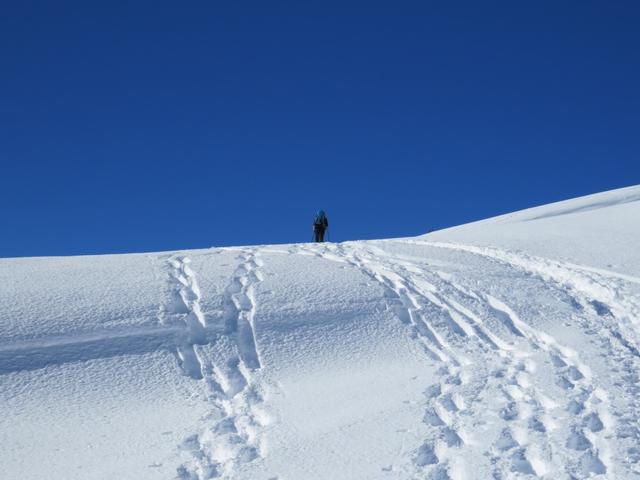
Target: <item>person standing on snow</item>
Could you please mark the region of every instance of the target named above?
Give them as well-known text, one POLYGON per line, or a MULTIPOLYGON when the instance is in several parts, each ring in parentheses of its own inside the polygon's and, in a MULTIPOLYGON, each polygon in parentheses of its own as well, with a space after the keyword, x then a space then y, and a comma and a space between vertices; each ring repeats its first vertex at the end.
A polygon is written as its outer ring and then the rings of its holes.
POLYGON ((316 215, 314 219, 313 225, 313 229, 315 242, 324 242, 324 236, 325 232, 329 225, 328 220, 324 211, 323 210, 319 210, 316 215))

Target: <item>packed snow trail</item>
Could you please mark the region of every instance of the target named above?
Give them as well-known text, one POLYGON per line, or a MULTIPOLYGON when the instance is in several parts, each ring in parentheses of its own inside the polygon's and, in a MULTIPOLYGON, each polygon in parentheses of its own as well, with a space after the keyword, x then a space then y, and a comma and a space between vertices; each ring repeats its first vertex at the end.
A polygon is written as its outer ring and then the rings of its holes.
MULTIPOLYGON (((195 375, 189 367, 184 372, 193 378, 204 382, 205 393, 210 409, 202 419, 203 429, 185 439, 181 446, 188 458, 178 469, 178 478, 204 480, 214 478, 233 478, 237 465, 254 461, 262 455, 260 430, 269 420, 268 415, 259 408, 263 399, 261 389, 252 382, 252 372, 262 367, 255 338, 255 285, 263 280, 259 268, 264 264, 254 249, 246 249, 237 257, 240 262, 225 290, 224 301, 224 333, 211 344, 205 341, 199 341, 178 349, 179 359, 184 366, 184 349, 193 357, 192 364, 198 367, 195 375)), ((200 296, 194 273, 185 265, 190 262, 185 258, 169 260, 186 275, 176 277, 188 289, 185 296, 184 288, 179 288, 180 298, 187 297, 192 301, 186 318, 197 317, 206 326, 198 301, 200 296)), ((200 326, 194 322, 195 331, 200 332, 200 326)), ((195 335, 196 340, 202 339, 201 335, 195 335)))
POLYGON ((512 214, 419 237, 377 241, 222 248, 138 255, 0 260, 0 406, 0 448, 4 478, 38 479, 190 479, 286 480, 531 479, 640 479, 640 256, 637 250, 640 186, 512 214))
POLYGON ((627 332, 624 337, 622 333, 616 333, 633 355, 640 356, 639 346, 640 330, 640 304, 631 292, 625 288, 625 283, 640 284, 640 279, 627 275, 618 274, 601 269, 595 269, 507 251, 495 248, 433 242, 422 242, 426 245, 443 248, 455 249, 472 253, 500 261, 530 274, 539 276, 545 281, 557 283, 560 287, 572 292, 582 308, 592 308, 600 317, 611 313, 622 323, 621 327, 627 332))
POLYGON ((195 345, 207 343, 206 332, 206 321, 199 304, 201 294, 194 274, 189 266, 190 258, 181 255, 171 257, 168 261, 172 286, 172 298, 165 310, 166 316, 161 317, 163 322, 170 322, 176 320, 176 317, 181 318, 185 325, 187 334, 186 338, 177 345, 177 353, 179 364, 184 373, 194 379, 198 380, 202 378, 201 365, 195 353, 195 345))
MULTIPOLYGON (((349 263, 382 285, 390 306, 401 320, 412 325, 415 336, 423 342, 426 355, 444 364, 437 370, 441 377, 440 382, 427 388, 425 395, 428 401, 423 421, 432 427, 431 435, 415 452, 414 463, 436 478, 447 475, 457 478, 474 478, 465 464, 472 464, 477 475, 482 458, 469 462, 475 451, 465 452, 465 437, 473 444, 474 431, 465 425, 463 415, 481 395, 495 400, 495 395, 482 390, 498 390, 506 403, 497 414, 506 424, 499 432, 490 449, 482 455, 491 459, 486 475, 502 478, 520 474, 542 476, 563 470, 572 478, 585 478, 601 474, 613 475, 612 450, 607 437, 612 436, 614 423, 609 410, 609 396, 604 389, 593 384, 591 369, 580 361, 578 353, 561 344, 550 335, 531 326, 502 301, 489 294, 464 288, 448 279, 450 274, 418 268, 415 263, 387 255, 384 250, 384 241, 367 247, 349 243, 336 246, 298 248, 294 253, 307 252, 328 260, 349 263), (554 386, 567 391, 564 404, 556 402, 557 392, 544 392, 535 386, 532 377, 539 365, 531 358, 546 352, 546 364, 556 378, 554 386), (503 326, 510 339, 490 330, 476 311, 486 311, 503 326), (465 358, 474 342, 479 349, 473 353, 475 372, 464 368, 472 363, 465 358), (497 365, 492 373, 478 369, 478 360, 483 357, 483 365, 497 365)), ((477 424, 483 412, 477 409, 472 420, 477 424)), ((629 453, 634 454, 633 447, 628 446, 629 453)), ((481 437, 486 441, 486 431, 481 437)))

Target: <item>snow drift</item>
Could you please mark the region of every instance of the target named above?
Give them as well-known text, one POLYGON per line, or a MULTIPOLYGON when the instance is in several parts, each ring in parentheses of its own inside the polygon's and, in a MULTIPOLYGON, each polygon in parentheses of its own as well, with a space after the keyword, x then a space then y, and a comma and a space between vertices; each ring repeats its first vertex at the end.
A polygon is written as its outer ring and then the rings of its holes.
POLYGON ((359 242, 240 247, 146 254, 0 260, 0 470, 6 479, 329 479, 640 478, 640 187, 631 187, 541 207, 412 238, 359 242))

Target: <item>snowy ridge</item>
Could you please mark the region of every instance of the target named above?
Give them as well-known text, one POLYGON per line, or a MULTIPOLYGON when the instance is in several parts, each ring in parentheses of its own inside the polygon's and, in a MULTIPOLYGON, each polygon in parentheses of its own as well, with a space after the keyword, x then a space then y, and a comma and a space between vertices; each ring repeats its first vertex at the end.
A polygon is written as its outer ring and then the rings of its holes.
POLYGON ((636 185, 605 192, 601 192, 572 199, 560 201, 498 216, 453 228, 459 229, 474 226, 485 226, 492 223, 530 222, 564 216, 589 212, 597 213, 594 211, 640 202, 640 185, 636 185))
POLYGON ((0 261, 0 274, 21 287, 0 291, 5 310, 0 345, 0 401, 6 413, 0 423, 5 478, 242 479, 527 479, 640 479, 640 254, 632 247, 639 237, 640 188, 634 187, 525 211, 416 238, 377 241, 226 248, 156 254, 56 260, 0 261), (41 454, 39 463, 28 460, 34 448, 41 454))

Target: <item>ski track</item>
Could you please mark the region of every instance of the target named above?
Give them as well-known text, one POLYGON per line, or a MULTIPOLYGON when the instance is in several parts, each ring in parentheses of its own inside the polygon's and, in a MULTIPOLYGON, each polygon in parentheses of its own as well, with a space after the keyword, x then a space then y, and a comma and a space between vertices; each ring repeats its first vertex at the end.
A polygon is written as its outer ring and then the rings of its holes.
POLYGON ((566 446, 582 454, 577 462, 573 462, 573 471, 597 475, 603 473, 610 478, 616 478, 612 465, 618 465, 629 474, 640 476, 640 426, 637 419, 640 414, 640 354, 638 350, 638 327, 640 307, 637 297, 624 283, 638 284, 637 278, 604 270, 560 262, 495 248, 411 240, 412 243, 461 251, 482 256, 539 278, 561 290, 569 297, 576 311, 573 319, 580 322, 585 333, 592 335, 594 344, 599 344, 613 375, 620 377, 613 382, 617 393, 613 398, 600 388, 585 388, 585 378, 574 379, 576 366, 569 364, 563 359, 553 364, 565 373, 559 377, 558 384, 565 387, 572 395, 567 408, 578 418, 566 446), (607 439, 615 439, 616 447, 612 447, 607 439))
POLYGON ((468 366, 471 362, 463 356, 457 354, 449 344, 449 338, 453 335, 459 334, 466 336, 474 330, 465 322, 460 323, 461 318, 454 318, 446 314, 440 301, 436 299, 435 293, 423 291, 408 278, 398 274, 390 267, 374 259, 363 251, 348 248, 343 245, 334 246, 330 245, 318 251, 305 247, 294 247, 290 252, 316 255, 325 259, 350 264, 382 286, 388 307, 405 324, 409 325, 412 337, 419 341, 428 357, 441 365, 437 371, 440 382, 428 388, 425 393, 428 404, 422 422, 431 429, 431 435, 412 455, 413 463, 416 468, 411 475, 420 475, 426 472, 437 475, 447 471, 449 462, 455 460, 456 451, 465 443, 457 421, 460 414, 466 407, 466 402, 462 395, 457 392, 457 387, 464 383, 465 377, 461 375, 462 366, 468 366))
POLYGON ((407 240, 406 243, 410 243, 466 252, 486 257, 540 278, 545 281, 556 285, 573 296, 580 307, 593 311, 600 316, 611 315, 616 318, 620 331, 611 331, 610 334, 617 336, 619 341, 635 356, 640 357, 639 341, 640 323, 640 300, 626 288, 624 282, 640 284, 639 278, 595 268, 581 266, 564 262, 555 261, 526 254, 513 252, 491 247, 481 247, 451 243, 431 242, 416 240, 407 240))
POLYGON ((256 343, 254 318, 256 309, 255 292, 256 285, 263 280, 260 268, 263 264, 256 249, 244 249, 238 252, 240 262, 225 291, 223 325, 216 326, 218 334, 213 343, 207 339, 207 319, 200 306, 200 292, 195 275, 189 266, 189 258, 182 255, 174 255, 167 260, 171 285, 171 298, 169 304, 164 308, 163 323, 184 322, 188 333, 183 342, 177 344, 177 360, 184 374, 195 380, 202 382, 209 409, 202 421, 202 429, 184 440, 180 447, 187 458, 177 470, 177 477, 184 480, 202 480, 214 478, 233 478, 235 470, 239 465, 254 461, 263 456, 265 450, 261 436, 261 429, 269 423, 269 417, 262 407, 264 393, 254 378, 254 373, 261 368, 260 354, 256 343))
MULTIPOLYGON (((430 478, 471 478, 465 466, 465 447, 472 439, 472 433, 466 420, 477 416, 472 407, 479 397, 481 385, 488 382, 487 373, 471 373, 470 362, 463 362, 462 369, 445 364, 436 371, 441 377, 440 382, 427 388, 424 393, 428 401, 423 420, 431 429, 430 435, 415 453, 414 462, 417 467, 425 467, 430 478)), ((464 342, 467 349, 472 342, 485 354, 495 353, 505 358, 504 363, 509 365, 507 382, 516 385, 518 380, 525 383, 522 378, 516 379, 516 374, 525 368, 521 361, 516 368, 509 364, 513 362, 512 347, 485 327, 482 320, 456 300, 444 294, 442 288, 434 283, 435 278, 428 279, 413 265, 386 261, 387 268, 395 269, 400 276, 412 284, 413 290, 425 300, 438 309, 437 314, 446 319, 458 347, 464 342)), ((508 469, 524 473, 534 472, 526 456, 525 450, 519 443, 514 443, 509 466, 499 465, 500 470, 508 469)), ((367 256, 368 262, 376 261, 380 264, 385 255, 383 251, 375 249, 367 256)), ((434 320, 434 310, 426 312, 430 321, 434 320)), ((477 294, 470 294, 470 298, 477 298, 477 294)), ((494 471, 494 476, 499 476, 499 471, 494 471)), ((495 461, 498 457, 494 455, 491 460, 495 461)), ((510 395, 505 388, 505 394, 510 395)))
MULTIPOLYGON (((522 319, 506 304, 490 295, 465 289, 448 281, 451 288, 470 299, 480 299, 514 336, 525 339, 530 345, 530 353, 519 345, 518 351, 501 349, 500 355, 506 359, 504 369, 494 372, 494 377, 506 379, 500 388, 508 405, 500 411, 501 418, 514 423, 502 432, 500 440, 494 445, 493 451, 500 454, 491 458, 495 466, 494 477, 507 478, 513 474, 526 474, 540 476, 556 471, 548 464, 554 459, 560 458, 569 478, 585 478, 600 474, 613 474, 610 459, 610 445, 606 438, 611 434, 611 421, 605 426, 601 418, 610 419, 608 394, 593 385, 590 368, 582 364, 576 352, 560 344, 551 336, 535 329, 522 319), (529 357, 537 350, 544 351, 553 367, 557 386, 567 391, 565 404, 559 404, 540 392, 534 385, 530 376, 536 370, 536 363, 529 357), (569 419, 567 425, 555 426, 553 419, 558 409, 566 411, 569 419), (505 458, 504 451, 509 452, 509 465, 499 465, 505 458), (528 441, 530 437, 537 438, 535 442, 528 441)), ((469 312, 461 311, 472 318, 469 312)))
MULTIPOLYGON (((489 294, 465 288, 449 279, 448 275, 427 269, 391 256, 375 246, 362 247, 354 242, 336 245, 326 244, 321 247, 292 247, 288 253, 313 255, 332 261, 348 263, 382 286, 388 306, 402 322, 410 326, 413 337, 420 342, 429 358, 440 365, 437 369, 438 381, 425 390, 425 407, 423 421, 429 431, 424 442, 410 455, 415 469, 409 473, 413 476, 440 479, 456 479, 477 478, 478 473, 465 470, 466 446, 487 442, 481 434, 483 419, 498 418, 501 425, 498 436, 491 441, 483 455, 488 461, 488 474, 494 478, 536 477, 577 479, 615 475, 612 465, 612 448, 609 440, 614 434, 615 423, 610 412, 611 405, 607 392, 594 385, 590 368, 582 363, 577 352, 561 344, 552 336, 536 329, 520 318, 510 306, 489 294), (565 393, 561 400, 553 399, 536 385, 534 375, 539 366, 534 358, 543 353, 542 367, 552 368, 556 387, 565 393), (485 359, 486 369, 471 365, 464 351, 485 359), (505 329, 499 333, 489 329, 483 317, 496 319, 505 329), (497 405, 495 411, 486 412, 487 405, 497 405)), ((629 455, 640 456, 637 448, 629 447, 629 455)), ((626 435, 633 438, 637 432, 631 429, 626 435)), ((386 468, 404 470, 394 466, 386 468)))

